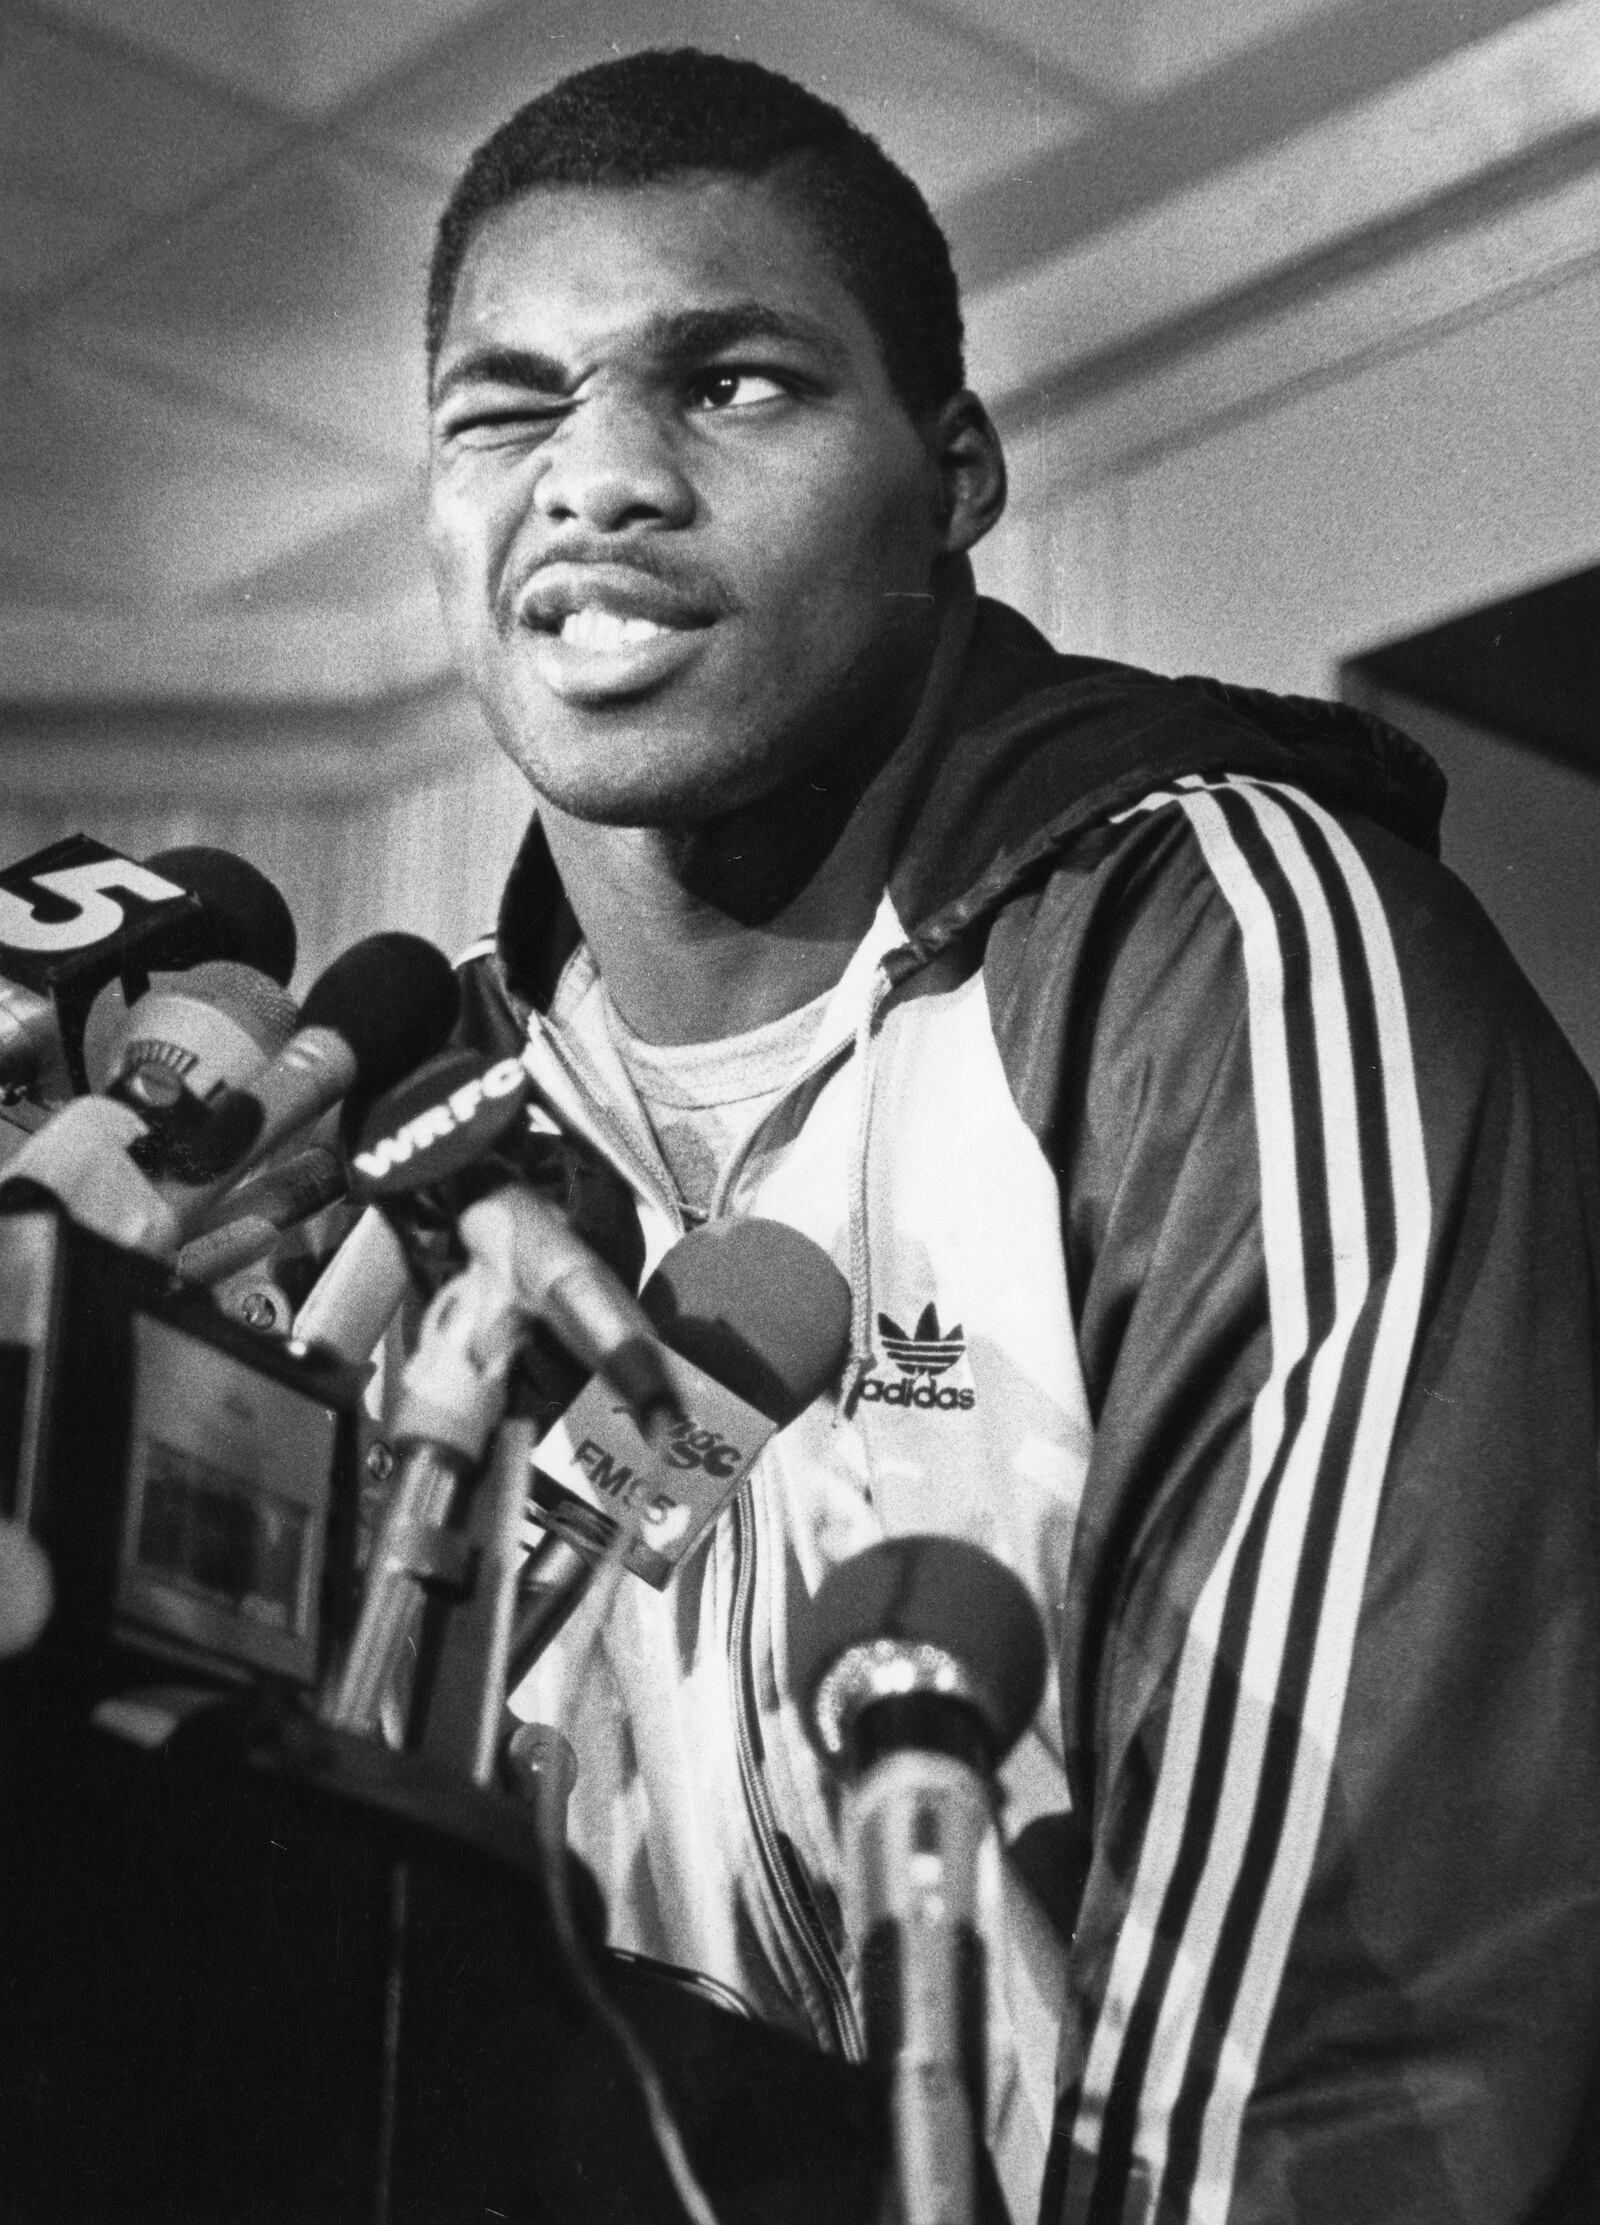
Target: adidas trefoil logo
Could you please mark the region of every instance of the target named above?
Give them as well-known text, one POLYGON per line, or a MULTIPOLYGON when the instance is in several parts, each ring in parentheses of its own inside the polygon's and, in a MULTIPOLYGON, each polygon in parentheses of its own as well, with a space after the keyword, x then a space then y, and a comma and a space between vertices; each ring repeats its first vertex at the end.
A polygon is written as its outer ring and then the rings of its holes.
POLYGON ((971 1409, 975 1403, 975 1391, 937 1384, 934 1379, 947 1373, 965 1354, 966 1345, 961 1324, 942 1331, 935 1306, 931 1301, 922 1310, 913 1333, 908 1334, 888 1313, 878 1313, 878 1327, 884 1353, 898 1368, 900 1380, 869 1375, 860 1388, 862 1402, 947 1411, 971 1409))
POLYGON ((924 1307, 913 1334, 909 1335, 886 1313, 879 1313, 878 1325, 886 1354, 904 1374, 934 1376, 946 1372, 965 1351, 963 1332, 959 1324, 941 1334, 935 1305, 931 1302, 924 1307))

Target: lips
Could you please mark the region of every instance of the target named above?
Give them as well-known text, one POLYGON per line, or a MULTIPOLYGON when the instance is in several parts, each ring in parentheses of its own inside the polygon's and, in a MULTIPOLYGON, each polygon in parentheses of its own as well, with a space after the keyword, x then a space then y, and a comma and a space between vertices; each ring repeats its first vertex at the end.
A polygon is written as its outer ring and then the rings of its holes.
POLYGON ((721 600, 707 591, 688 588, 628 565, 565 563, 544 564, 520 592, 516 609, 518 622, 538 632, 571 639, 576 621, 579 639, 587 638, 597 647, 643 639, 662 632, 693 630, 711 624, 722 612, 721 600))
POLYGON ((545 686, 563 701, 592 705, 645 692, 669 678, 698 655, 707 631, 725 613, 721 601, 703 590, 691 590, 630 566, 563 562, 545 564, 522 589, 515 608, 519 625, 532 636, 535 666, 545 686))

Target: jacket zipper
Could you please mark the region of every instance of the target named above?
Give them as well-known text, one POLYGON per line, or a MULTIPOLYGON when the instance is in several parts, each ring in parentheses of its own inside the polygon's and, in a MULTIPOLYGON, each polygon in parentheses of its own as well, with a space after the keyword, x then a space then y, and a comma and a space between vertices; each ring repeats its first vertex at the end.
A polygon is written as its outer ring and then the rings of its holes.
POLYGON ((864 2042, 848 1981, 804 1874, 778 1825, 765 1775, 754 1688, 752 1634, 757 1552, 754 1516, 748 1481, 736 1496, 732 1506, 733 1604, 729 1622, 728 1657, 741 1790, 780 1929, 797 1953, 796 1967, 809 1973, 811 1981, 804 2002, 821 2047, 855 2062, 864 2058, 864 2042))
MULTIPOLYGON (((764 1771, 754 1688, 753 1637, 756 1561, 754 1517, 748 1480, 733 1501, 731 1530, 733 1602, 729 1620, 727 1655, 741 1793, 779 1935, 788 1945, 794 1967, 810 1974, 811 1985, 803 2002, 821 2047, 853 2061, 864 2060, 864 2040, 847 1978, 809 1886, 778 1825, 764 1771)), ((599 1143, 641 1195, 648 1195, 641 1164, 603 1099, 598 1099, 548 1025, 540 1025, 540 1036, 591 1117, 591 1141, 599 1143)), ((667 1202, 680 1229, 683 1218, 675 1200, 653 1199, 656 1204, 667 1202)), ((735 1169, 725 1171, 719 1204, 724 1203, 735 1169)), ((822 1059, 796 1084, 797 1088, 830 1060, 822 1059)))
MULTIPOLYGON (((798 1970, 809 1972, 811 1983, 804 2001, 820 2046, 853 2062, 865 2059, 865 2042, 850 1986, 811 1887, 787 1837, 779 1828, 764 1767, 764 1749, 754 1684, 754 1609, 757 1587, 758 1535, 751 1483, 747 1480, 734 1499, 730 1529, 733 1602, 729 1620, 728 1661, 741 1789, 781 1937, 785 1938, 798 1970)), ((727 1212, 738 1178, 764 1128, 780 1108, 771 1109, 723 1171, 713 1206, 713 1219, 727 1212)), ((785 1095, 785 1104, 843 1054, 849 1044, 839 1044, 812 1058, 785 1095)))

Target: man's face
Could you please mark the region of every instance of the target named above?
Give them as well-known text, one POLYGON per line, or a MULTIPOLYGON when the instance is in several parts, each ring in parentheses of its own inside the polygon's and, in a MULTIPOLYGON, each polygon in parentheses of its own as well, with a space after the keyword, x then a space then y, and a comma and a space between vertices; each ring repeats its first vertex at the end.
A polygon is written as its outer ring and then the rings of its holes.
POLYGON ((430 541, 453 649, 504 747, 547 800, 577 818, 632 825, 691 825, 774 793, 887 718, 905 722, 932 648, 934 560, 954 542, 936 454, 891 390, 873 330, 797 217, 768 183, 699 179, 640 189, 538 189, 487 219, 468 251, 436 370, 430 473, 430 541))

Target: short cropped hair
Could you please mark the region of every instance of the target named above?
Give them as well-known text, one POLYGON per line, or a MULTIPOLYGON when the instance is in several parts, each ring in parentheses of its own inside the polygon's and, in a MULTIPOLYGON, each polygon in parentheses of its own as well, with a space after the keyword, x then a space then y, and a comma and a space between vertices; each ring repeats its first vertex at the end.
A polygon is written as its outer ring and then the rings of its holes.
POLYGON ((805 88, 752 62, 686 48, 641 51, 570 74, 523 106, 472 154, 439 220, 429 274, 426 334, 430 378, 443 341, 463 260, 477 228, 489 214, 541 186, 640 187, 700 172, 758 180, 781 172, 781 190, 803 219, 876 334, 891 387, 915 421, 965 385, 962 320, 948 244, 917 186, 843 113, 805 88))

